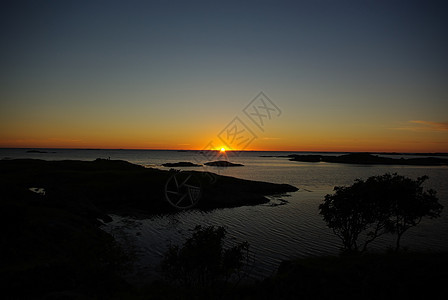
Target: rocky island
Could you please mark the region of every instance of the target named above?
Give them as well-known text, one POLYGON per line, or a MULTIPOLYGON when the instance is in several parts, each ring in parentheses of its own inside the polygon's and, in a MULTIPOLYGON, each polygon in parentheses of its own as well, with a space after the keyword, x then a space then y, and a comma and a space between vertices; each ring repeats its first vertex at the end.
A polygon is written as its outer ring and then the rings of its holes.
POLYGON ((178 162, 174 163, 166 163, 162 164, 162 166, 167 167, 198 167, 202 166, 200 164, 196 164, 191 162, 178 162))
POLYGON ((40 150, 27 150, 26 153, 35 153, 40 154, 53 153, 57 153, 55 152, 51 152, 40 150))
POLYGON ((367 153, 351 153, 338 156, 324 155, 299 155, 293 154, 288 156, 291 161, 312 162, 325 162, 334 163, 357 164, 365 164, 388 165, 418 165, 437 166, 448 165, 448 159, 444 159, 435 157, 402 158, 399 159, 395 158, 384 157, 367 153))
POLYGON ((228 161, 215 161, 211 162, 208 162, 204 164, 208 166, 225 167, 233 167, 244 166, 243 164, 233 163, 232 163, 228 161))

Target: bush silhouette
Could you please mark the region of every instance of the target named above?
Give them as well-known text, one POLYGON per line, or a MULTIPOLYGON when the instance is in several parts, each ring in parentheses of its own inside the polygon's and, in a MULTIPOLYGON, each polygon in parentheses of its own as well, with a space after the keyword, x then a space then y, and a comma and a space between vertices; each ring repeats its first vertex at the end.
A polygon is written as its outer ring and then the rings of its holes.
POLYGON ((247 264, 249 257, 249 244, 245 242, 240 243, 228 249, 224 249, 223 245, 226 232, 225 228, 221 226, 217 227, 211 226, 207 227, 195 226, 192 237, 188 238, 182 247, 175 245, 170 245, 164 256, 161 267, 166 279, 173 283, 179 283, 184 286, 189 287, 208 287, 220 282, 226 282, 233 276, 240 278, 243 274, 243 269, 247 264))
POLYGON ((444 206, 438 203, 435 190, 424 190, 422 184, 428 179, 427 175, 414 180, 395 173, 369 177, 366 181, 357 178, 353 185, 346 187, 336 186, 334 189, 335 193, 326 195, 323 203, 319 205, 320 213, 327 224, 341 240, 343 244, 343 252, 354 252, 365 251, 368 244, 383 234, 390 233, 397 235, 395 250, 399 250, 401 237, 408 229, 417 225, 423 217, 435 218, 439 216, 444 206))

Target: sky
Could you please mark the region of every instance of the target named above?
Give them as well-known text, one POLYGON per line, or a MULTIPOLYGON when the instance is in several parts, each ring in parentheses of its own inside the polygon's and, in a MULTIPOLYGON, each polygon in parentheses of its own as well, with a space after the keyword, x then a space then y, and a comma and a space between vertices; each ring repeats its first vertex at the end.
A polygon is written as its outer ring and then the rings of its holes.
POLYGON ((7 0, 0 3, 0 147, 50 148, 177 149, 221 149, 309 151, 448 152, 448 5, 441 1, 320 0, 308 1, 112 1, 36 1, 7 0))

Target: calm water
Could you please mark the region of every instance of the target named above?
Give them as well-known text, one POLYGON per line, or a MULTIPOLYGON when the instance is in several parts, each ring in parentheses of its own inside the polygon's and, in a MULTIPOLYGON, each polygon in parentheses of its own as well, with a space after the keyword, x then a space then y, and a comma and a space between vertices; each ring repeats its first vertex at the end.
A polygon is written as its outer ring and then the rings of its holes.
MULTIPOLYGON (((220 225, 228 227, 229 244, 241 241, 249 241, 255 258, 254 277, 261 277, 269 275, 274 272, 282 260, 300 256, 335 254, 339 252, 340 242, 325 225, 318 213, 318 207, 325 195, 332 192, 334 185, 351 185, 354 179, 394 172, 414 178, 424 175, 430 176, 425 186, 436 190, 440 201, 446 208, 439 219, 431 220, 424 220, 416 227, 411 229, 403 236, 402 245, 414 250, 448 251, 448 167, 382 166, 292 162, 285 158, 260 156, 284 156, 294 152, 244 152, 237 156, 229 154, 229 161, 245 164, 244 167, 220 169, 216 167, 196 168, 236 177, 247 179, 290 184, 298 187, 300 191, 279 197, 288 202, 283 205, 276 205, 283 203, 276 197, 271 197, 271 203, 264 205, 215 210, 207 213, 193 210, 141 220, 130 220, 114 216, 114 221, 103 228, 123 240, 124 233, 128 242, 137 245, 142 271, 156 276, 156 267, 169 243, 180 244, 196 225, 220 225)), ((23 149, 0 149, 0 158, 37 158, 53 160, 70 159, 92 160, 98 158, 121 159, 146 166, 168 169, 161 166, 162 163, 183 161, 206 162, 208 157, 196 152, 132 150, 72 150, 48 149, 48 153, 28 153, 23 149)), ((371 249, 381 250, 394 243, 392 237, 383 237, 371 245, 371 249)))

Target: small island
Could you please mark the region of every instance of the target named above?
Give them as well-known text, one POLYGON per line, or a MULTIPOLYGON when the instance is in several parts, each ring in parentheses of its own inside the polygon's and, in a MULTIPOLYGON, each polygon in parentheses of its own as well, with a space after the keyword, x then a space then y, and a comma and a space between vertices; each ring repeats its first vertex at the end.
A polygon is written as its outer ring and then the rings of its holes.
POLYGON ((200 166, 202 165, 189 162, 178 162, 174 163, 166 163, 162 164, 162 166, 167 167, 202 167, 200 166))
POLYGON ((232 163, 228 161, 215 161, 211 162, 208 162, 204 164, 208 166, 225 167, 233 167, 244 166, 243 164, 233 163, 232 163))
POLYGON ((334 163, 355 164, 378 165, 407 165, 430 166, 439 166, 448 165, 448 159, 444 159, 435 157, 403 158, 398 159, 396 158, 383 157, 376 155, 368 153, 351 153, 338 156, 324 155, 299 155, 293 154, 288 156, 290 161, 311 162, 323 162, 334 163))
POLYGON ((25 152, 30 153, 34 153, 43 154, 48 153, 50 152, 39 150, 28 150, 25 152))

